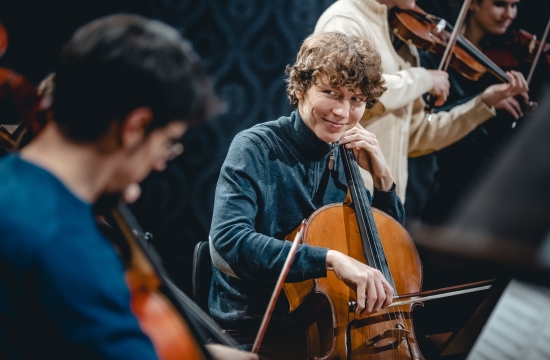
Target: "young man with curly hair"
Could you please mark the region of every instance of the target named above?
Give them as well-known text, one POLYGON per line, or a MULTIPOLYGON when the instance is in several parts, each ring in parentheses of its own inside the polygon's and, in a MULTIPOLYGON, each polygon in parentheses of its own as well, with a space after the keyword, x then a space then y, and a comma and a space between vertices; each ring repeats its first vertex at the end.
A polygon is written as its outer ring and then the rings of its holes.
MULTIPOLYGON (((361 127, 358 123, 366 108, 374 106, 385 89, 379 53, 366 40, 334 32, 310 35, 303 43, 294 65, 287 67, 288 81, 287 91, 291 104, 296 110, 288 116, 257 125, 238 134, 232 143, 218 179, 210 238, 211 255, 215 266, 209 304, 211 316, 241 343, 250 345, 253 341, 291 244, 283 239, 316 210, 326 204, 344 202, 347 190, 346 179, 337 144, 354 149, 359 165, 371 173, 376 184, 373 195, 365 188, 365 192, 374 206, 386 212, 399 221, 403 221, 403 207, 396 194, 393 178, 375 136, 361 127)), ((307 245, 300 245, 287 278, 288 283, 328 276, 326 271, 331 271, 358 293, 357 314, 371 314, 391 304, 393 289, 380 272, 338 251, 307 245)), ((288 315, 289 305, 285 295, 280 295, 264 344, 269 357, 290 359, 289 354, 284 353, 301 334, 288 315)), ((294 353, 295 358, 305 358, 304 354, 294 353)))

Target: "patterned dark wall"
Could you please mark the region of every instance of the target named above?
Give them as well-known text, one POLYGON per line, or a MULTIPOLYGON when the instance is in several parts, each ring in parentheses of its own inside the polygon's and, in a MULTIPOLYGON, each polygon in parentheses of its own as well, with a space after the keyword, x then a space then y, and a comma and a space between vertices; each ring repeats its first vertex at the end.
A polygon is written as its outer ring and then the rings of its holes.
POLYGON ((285 66, 292 62, 302 40, 312 31, 316 21, 322 12, 332 1, 309 0, 305 1, 284 0, 274 1, 256 1, 234 0, 204 2, 190 10, 191 5, 181 5, 173 9, 167 3, 165 8, 155 7, 152 14, 177 27, 193 44, 215 82, 216 91, 227 106, 226 113, 187 134, 184 144, 186 150, 183 156, 175 160, 163 174, 154 174, 142 184, 145 195, 134 207, 144 226, 155 234, 155 243, 176 280, 186 292, 190 291, 190 267, 193 248, 197 242, 207 240, 213 206, 214 193, 219 171, 230 143, 236 133, 260 122, 274 119, 291 111, 285 92, 284 73, 285 66), (187 13, 183 22, 178 13, 187 13))
MULTIPOLYGON (((217 93, 226 104, 228 111, 209 122, 189 131, 184 138, 185 153, 172 162, 164 172, 152 174, 142 185, 144 196, 132 207, 143 227, 154 234, 154 242, 173 278, 189 294, 191 287, 191 261, 194 244, 207 239, 213 205, 214 191, 219 171, 229 145, 236 133, 255 124, 274 119, 291 111, 285 94, 284 67, 292 62, 302 40, 312 31, 319 15, 335 0, 49 0, 0 0, 0 18, 10 34, 10 45, 6 54, 0 61, 0 66, 14 68, 36 83, 49 72, 55 70, 55 62, 62 45, 77 27, 97 17, 118 12, 135 13, 161 20, 173 26, 191 41, 213 81, 217 93)), ((449 12, 447 0, 422 0, 418 2, 429 11, 449 12)), ((541 11, 532 11, 535 16, 541 11)), ((537 24, 547 21, 537 20, 537 24)))
POLYGON ((293 61, 302 39, 311 32, 319 15, 332 1, 309 0, 305 1, 284 0, 264 1, 233 0, 229 1, 180 2, 176 4, 166 1, 149 6, 150 15, 163 20, 179 29, 183 35, 192 41, 215 85, 216 92, 226 104, 228 111, 206 124, 190 131, 184 139, 185 153, 173 162, 164 173, 151 175, 143 184, 144 196, 133 207, 144 227, 154 233, 156 246, 176 281, 186 292, 190 292, 190 273, 193 248, 197 242, 207 240, 213 206, 214 193, 219 171, 230 143, 236 133, 255 124, 276 118, 291 111, 285 92, 284 73, 285 66, 293 61))
POLYGON ((301 42, 313 29, 317 19, 334 0, 184 0, 127 0, 78 1, 72 0, 40 1, 21 0, 0 4, 0 20, 5 24, 10 36, 10 46, 4 58, 0 59, 0 65, 14 68, 36 82, 55 69, 55 62, 61 46, 78 26, 98 17, 116 12, 135 13, 161 20, 173 26, 192 43, 214 83, 216 92, 226 105, 226 112, 209 122, 189 131, 184 138, 185 153, 173 161, 164 172, 153 174, 142 183, 143 195, 132 208, 144 229, 153 233, 155 244, 173 278, 187 293, 191 291, 191 264, 194 245, 200 241, 207 240, 213 206, 214 191, 220 168, 230 143, 236 133, 255 124, 289 114, 291 109, 285 94, 284 71, 286 65, 292 62, 301 42))

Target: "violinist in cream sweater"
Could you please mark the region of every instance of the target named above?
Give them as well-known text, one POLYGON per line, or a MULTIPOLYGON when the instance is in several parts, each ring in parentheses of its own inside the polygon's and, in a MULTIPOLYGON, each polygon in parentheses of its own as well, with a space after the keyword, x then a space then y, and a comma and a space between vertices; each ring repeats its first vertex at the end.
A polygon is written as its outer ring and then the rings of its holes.
MULTIPOLYGON (((428 70, 418 66, 418 54, 414 45, 401 42, 400 46, 393 47, 394 37, 388 21, 388 12, 395 7, 402 9, 414 9, 415 0, 338 0, 325 11, 316 24, 315 32, 336 31, 367 38, 374 43, 381 54, 384 76, 388 89, 375 107, 364 114, 361 123, 368 131, 375 134, 397 185, 397 193, 404 202, 408 174, 407 169, 407 157, 424 155, 441 149, 459 140, 479 125, 495 115, 495 108, 501 107, 506 98, 520 94, 527 96, 528 84, 521 73, 512 71, 507 73, 511 83, 493 85, 487 88, 479 95, 467 102, 453 108, 448 112, 438 112, 428 121, 424 108, 423 94, 429 92, 437 96, 436 107, 444 103, 449 92, 448 73, 436 70, 428 70)), ((372 190, 372 180, 367 171, 361 172, 367 186, 372 190)))

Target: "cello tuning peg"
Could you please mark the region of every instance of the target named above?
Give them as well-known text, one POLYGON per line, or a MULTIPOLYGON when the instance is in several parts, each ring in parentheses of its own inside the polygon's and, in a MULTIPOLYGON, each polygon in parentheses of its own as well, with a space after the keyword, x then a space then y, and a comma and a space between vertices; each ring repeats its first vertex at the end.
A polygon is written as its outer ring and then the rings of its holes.
POLYGON ((436 31, 438 34, 442 32, 446 27, 446 21, 443 19, 441 19, 436 26, 436 31))

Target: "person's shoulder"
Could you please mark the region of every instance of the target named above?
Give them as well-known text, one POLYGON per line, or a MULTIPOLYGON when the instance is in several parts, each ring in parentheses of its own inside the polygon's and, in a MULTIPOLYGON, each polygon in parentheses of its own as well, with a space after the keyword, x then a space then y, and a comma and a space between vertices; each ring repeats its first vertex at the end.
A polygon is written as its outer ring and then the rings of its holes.
POLYGON ((60 181, 47 171, 16 156, 9 156, 0 160, 0 171, 3 175, 0 184, 0 228, 7 230, 0 235, 2 246, 11 247, 12 250, 19 249, 29 252, 46 247, 61 234, 65 232, 65 223, 74 223, 77 228, 83 222, 79 218, 79 214, 87 213, 91 218, 92 214, 87 212, 92 207, 84 203, 69 192, 60 181))
POLYGON ((333 3, 323 12, 322 17, 344 16, 349 17, 353 17, 357 16, 357 12, 362 6, 361 2, 353 0, 338 0, 333 3))
POLYGON ((286 128, 290 126, 292 121, 291 117, 280 117, 279 119, 257 124, 248 129, 239 132, 234 138, 233 143, 241 147, 248 143, 252 143, 259 147, 269 147, 275 143, 282 140, 286 132, 286 128))

